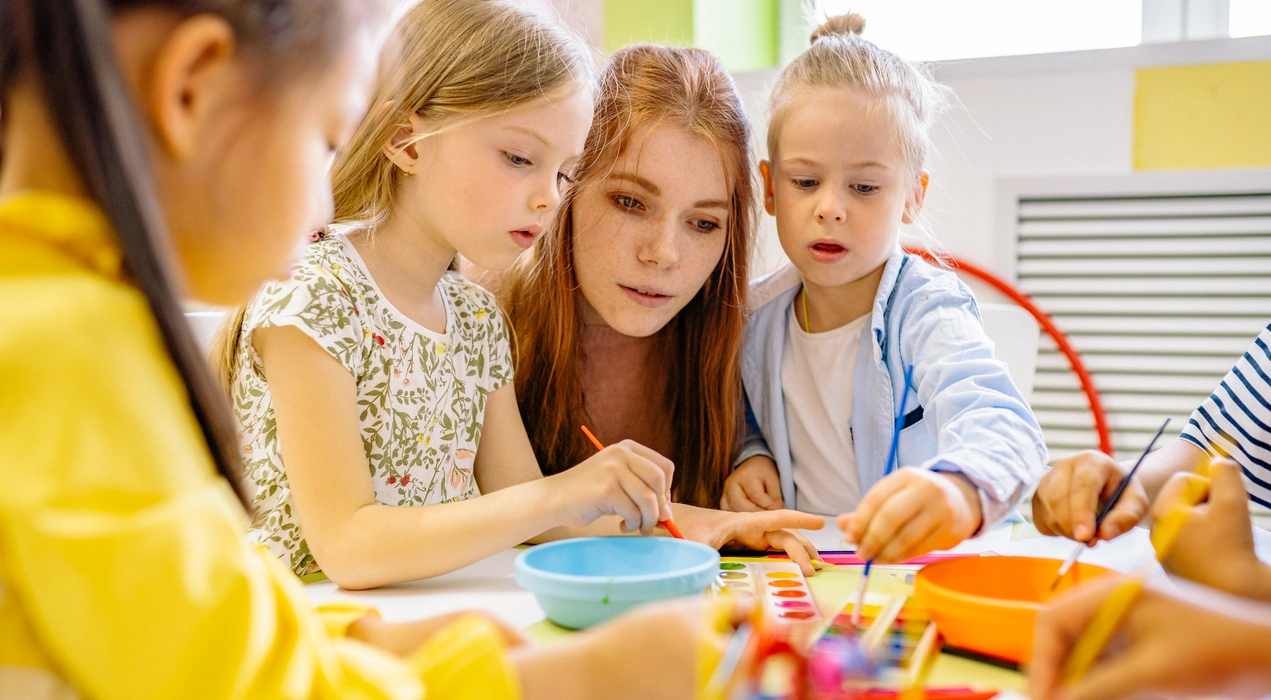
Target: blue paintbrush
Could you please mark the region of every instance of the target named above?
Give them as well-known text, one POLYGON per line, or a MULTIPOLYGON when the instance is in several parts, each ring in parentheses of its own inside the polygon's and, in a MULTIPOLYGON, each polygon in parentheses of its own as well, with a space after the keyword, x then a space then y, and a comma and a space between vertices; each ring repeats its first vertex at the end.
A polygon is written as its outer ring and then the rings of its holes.
MULTIPOLYGON (((899 413, 895 421, 893 435, 887 464, 885 469, 884 476, 888 475, 894 471, 898 463, 899 441, 900 435, 906 418, 908 394, 912 386, 914 368, 912 364, 907 367, 905 374, 905 382, 901 400, 899 413)), ((852 624, 854 628, 859 626, 865 594, 867 590, 873 560, 872 558, 866 562, 852 617, 852 624)))

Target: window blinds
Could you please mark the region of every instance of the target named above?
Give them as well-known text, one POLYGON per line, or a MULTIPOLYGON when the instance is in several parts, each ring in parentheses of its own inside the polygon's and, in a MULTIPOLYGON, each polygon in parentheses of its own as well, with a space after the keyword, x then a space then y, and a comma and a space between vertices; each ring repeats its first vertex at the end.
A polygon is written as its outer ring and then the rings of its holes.
MULTIPOLYGON (((1166 174, 1018 181, 1004 188, 1009 201, 999 203, 1010 216, 1014 271, 1019 287, 1052 316, 1083 357, 1102 396, 1118 458, 1131 458, 1143 448, 1166 416, 1174 419, 1170 433, 1176 432, 1271 319, 1271 180, 1263 170, 1243 173, 1166 174)), ((1032 403, 1054 458, 1097 446, 1092 417, 1076 378, 1050 338, 1042 338, 1032 403)))

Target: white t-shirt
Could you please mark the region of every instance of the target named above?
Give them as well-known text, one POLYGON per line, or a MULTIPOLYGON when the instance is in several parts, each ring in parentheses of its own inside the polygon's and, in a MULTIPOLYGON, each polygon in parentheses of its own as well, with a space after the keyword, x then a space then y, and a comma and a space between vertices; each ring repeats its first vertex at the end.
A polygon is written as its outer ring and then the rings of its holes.
POLYGON ((819 333, 807 333, 801 325, 793 308, 788 311, 787 330, 782 357, 781 378, 797 502, 786 505, 805 512, 834 515, 852 511, 862 498, 849 422, 852 416, 852 400, 855 366, 863 329, 871 316, 867 314, 839 328, 819 333))

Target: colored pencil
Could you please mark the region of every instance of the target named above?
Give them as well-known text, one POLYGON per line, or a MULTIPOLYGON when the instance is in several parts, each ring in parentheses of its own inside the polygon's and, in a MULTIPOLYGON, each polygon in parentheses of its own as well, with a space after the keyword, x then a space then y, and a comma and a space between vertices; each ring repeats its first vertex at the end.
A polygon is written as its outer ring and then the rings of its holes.
MULTIPOLYGON (((658 524, 664 528, 674 537, 678 539, 687 539, 669 517, 668 519, 659 521, 658 524)), ((605 450, 604 446, 584 424, 581 429, 599 452, 605 450)))
POLYGON ((1066 662, 1060 680, 1063 685, 1070 685, 1083 677, 1098 658, 1138 598, 1143 588, 1143 576, 1130 578, 1116 587, 1096 612, 1092 619, 1075 644, 1066 662))
MULTIPOLYGON (((1147 456, 1151 451, 1157 441, 1171 421, 1167 418, 1149 443, 1132 468, 1122 479, 1111 496, 1097 514, 1093 533, 1096 537, 1102 523, 1110 511, 1117 503, 1128 485, 1147 456)), ((1057 576, 1050 589, 1052 592, 1076 562, 1081 553, 1088 545, 1084 542, 1078 542, 1073 552, 1058 570, 1057 576)))

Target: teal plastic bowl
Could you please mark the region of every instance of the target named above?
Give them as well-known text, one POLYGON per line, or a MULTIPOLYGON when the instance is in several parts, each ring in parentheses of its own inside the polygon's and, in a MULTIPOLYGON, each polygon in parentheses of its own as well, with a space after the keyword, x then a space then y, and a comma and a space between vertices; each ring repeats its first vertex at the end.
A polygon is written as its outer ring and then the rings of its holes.
POLYGON ((536 546, 519 554, 515 563, 516 579, 519 585, 532 592, 550 620, 568 629, 584 629, 602 622, 644 603, 661 599, 700 594, 718 574, 720 558, 718 551, 700 543, 669 538, 632 536, 570 539, 536 546))

